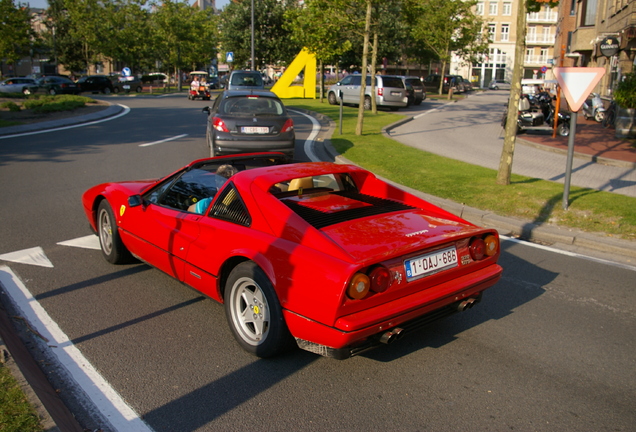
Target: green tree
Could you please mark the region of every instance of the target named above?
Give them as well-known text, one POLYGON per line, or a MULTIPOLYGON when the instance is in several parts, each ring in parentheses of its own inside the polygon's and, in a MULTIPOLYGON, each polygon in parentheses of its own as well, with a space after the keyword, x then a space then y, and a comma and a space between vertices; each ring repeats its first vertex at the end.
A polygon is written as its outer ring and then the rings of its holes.
MULTIPOLYGON (((303 47, 291 38, 291 31, 285 24, 285 12, 298 8, 296 0, 255 0, 254 5, 254 60, 255 66, 258 70, 268 64, 289 64, 303 47)), ((234 67, 241 68, 249 65, 251 57, 251 0, 238 0, 230 3, 222 10, 220 27, 222 48, 226 52, 234 52, 234 67)))
MULTIPOLYGON (((474 15, 472 8, 477 4, 475 0, 420 0, 413 6, 415 23, 412 29, 412 34, 415 40, 428 48, 442 62, 442 76, 445 72, 446 66, 450 61, 451 53, 456 51, 466 56, 482 49, 486 50, 487 46, 481 42, 483 31, 483 21, 474 15)), ((442 94, 443 79, 440 83, 439 94, 442 94)))
POLYGON ((285 12, 286 23, 284 25, 286 29, 290 31, 290 38, 300 46, 305 47, 315 55, 320 67, 319 87, 320 91, 320 100, 323 101, 324 89, 324 71, 323 64, 328 63, 335 63, 340 56, 351 48, 351 42, 343 36, 342 28, 348 22, 348 18, 341 16, 331 0, 308 0, 302 9, 290 9, 285 12))
POLYGON ((24 4, 14 4, 12 0, 0 0, 0 58, 5 59, 6 62, 13 65, 22 58, 30 56, 33 45, 35 41, 35 34, 32 29, 30 16, 28 6, 24 4))
POLYGON ((150 21, 150 13, 146 5, 146 0, 115 0, 104 4, 104 12, 103 19, 106 24, 104 28, 104 36, 99 50, 101 54, 113 61, 118 61, 129 67, 136 72, 152 67, 154 63, 154 54, 152 32, 150 21))

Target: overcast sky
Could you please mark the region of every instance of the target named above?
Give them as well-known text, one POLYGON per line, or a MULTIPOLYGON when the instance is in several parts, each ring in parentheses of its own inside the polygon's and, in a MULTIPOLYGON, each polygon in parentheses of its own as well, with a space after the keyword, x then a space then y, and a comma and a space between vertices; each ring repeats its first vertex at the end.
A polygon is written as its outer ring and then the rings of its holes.
MULTIPOLYGON (((47 0, 19 0, 14 3, 26 3, 30 5, 30 7, 35 8, 41 8, 45 9, 49 6, 47 0)), ((216 0, 216 7, 218 8, 222 8, 227 4, 228 4, 230 0, 216 0)), ((190 3, 194 3, 194 0, 189 0, 190 3)))

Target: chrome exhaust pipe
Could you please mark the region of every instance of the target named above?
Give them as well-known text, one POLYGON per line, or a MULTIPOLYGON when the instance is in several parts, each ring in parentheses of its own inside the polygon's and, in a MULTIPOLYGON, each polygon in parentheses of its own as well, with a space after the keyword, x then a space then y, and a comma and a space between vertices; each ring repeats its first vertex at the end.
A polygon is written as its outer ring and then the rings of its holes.
POLYGON ((457 309, 458 311, 462 312, 469 309, 473 307, 476 302, 476 299, 472 298, 466 299, 468 300, 463 301, 458 304, 457 309))
POLYGON ((397 340, 400 336, 404 329, 396 327, 391 330, 384 333, 380 338, 380 342, 384 344, 390 344, 397 340))

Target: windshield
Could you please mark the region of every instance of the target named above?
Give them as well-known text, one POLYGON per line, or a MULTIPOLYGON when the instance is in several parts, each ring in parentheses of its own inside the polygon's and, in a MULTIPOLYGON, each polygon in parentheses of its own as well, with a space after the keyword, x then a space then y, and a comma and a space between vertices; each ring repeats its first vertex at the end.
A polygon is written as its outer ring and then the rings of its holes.
POLYGON ((247 96, 245 97, 240 97, 228 98, 221 106, 218 113, 236 116, 271 115, 281 115, 285 112, 282 103, 279 101, 270 97, 254 96, 247 96))

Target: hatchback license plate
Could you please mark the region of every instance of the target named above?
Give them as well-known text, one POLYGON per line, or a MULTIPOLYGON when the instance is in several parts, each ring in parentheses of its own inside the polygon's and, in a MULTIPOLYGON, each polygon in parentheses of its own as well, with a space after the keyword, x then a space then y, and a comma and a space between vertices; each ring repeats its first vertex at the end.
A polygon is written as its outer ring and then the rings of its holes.
POLYGON ((396 91, 392 91, 391 94, 393 96, 400 96, 401 94, 400 92, 396 91))
POLYGON ((454 246, 440 250, 405 261, 404 263, 407 279, 411 279, 437 272, 441 270, 457 266, 458 262, 456 249, 454 246))
POLYGON ((267 127, 247 126, 243 126, 245 127, 241 127, 241 132, 247 134, 266 134, 269 132, 269 128, 267 127))

